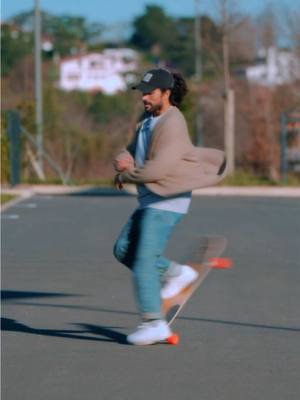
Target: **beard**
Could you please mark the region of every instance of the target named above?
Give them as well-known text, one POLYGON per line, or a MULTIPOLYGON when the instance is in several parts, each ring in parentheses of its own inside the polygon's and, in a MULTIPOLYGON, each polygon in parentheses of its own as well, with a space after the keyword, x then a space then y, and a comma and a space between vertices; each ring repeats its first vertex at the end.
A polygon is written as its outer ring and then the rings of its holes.
POLYGON ((145 110, 146 111, 150 113, 155 115, 156 114, 162 109, 163 105, 163 103, 161 102, 157 104, 154 105, 148 102, 144 102, 144 106, 145 110))

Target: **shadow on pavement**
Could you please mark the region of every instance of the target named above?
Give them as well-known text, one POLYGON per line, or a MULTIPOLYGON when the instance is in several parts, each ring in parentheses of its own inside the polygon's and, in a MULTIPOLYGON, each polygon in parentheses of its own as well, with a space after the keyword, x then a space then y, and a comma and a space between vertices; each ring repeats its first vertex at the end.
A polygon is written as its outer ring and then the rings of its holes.
POLYGON ((56 297, 80 296, 75 294, 70 294, 46 292, 38 292, 24 291, 6 290, 2 290, 1 293, 1 300, 3 301, 20 300, 18 299, 34 298, 55 297, 56 297))
POLYGON ((125 190, 120 191, 114 188, 109 188, 94 187, 96 188, 92 188, 84 189, 80 191, 68 194, 71 196, 95 196, 114 197, 133 197, 135 196, 131 193, 125 190))
POLYGON ((42 307, 51 308, 62 308, 79 310, 99 312, 113 314, 119 314, 132 315, 134 316, 139 314, 136 312, 121 310, 117 310, 100 308, 96 306, 79 305, 61 304, 42 303, 32 302, 20 301, 16 301, 16 302, 11 303, 15 305, 28 306, 42 307))
POLYGON ((80 326, 85 329, 87 333, 88 332, 91 334, 102 336, 113 340, 110 341, 114 341, 120 344, 128 344, 126 339, 126 335, 118 331, 113 330, 110 326, 110 328, 102 326, 87 324, 76 324, 74 325, 80 326))
POLYGON ((300 328, 294 327, 288 327, 280 326, 268 325, 251 323, 245 322, 233 321, 221 320, 202 318, 185 317, 181 317, 177 319, 180 319, 190 321, 196 321, 210 323, 228 325, 244 327, 255 328, 264 329, 279 330, 296 332, 300 332, 300 328))
MULTIPOLYGON (((74 324, 84 329, 79 330, 67 330, 39 329, 30 327, 16 320, 7 318, 1 318, 1 331, 9 331, 26 333, 40 335, 73 339, 98 341, 107 342, 116 342, 120 344, 127 344, 126 339, 126 335, 111 328, 102 326, 82 324, 74 324), (86 335, 92 335, 101 336, 105 338, 92 337, 86 335)), ((1 290, 1 300, 9 304, 18 305, 29 305, 31 306, 36 305, 40 307, 44 306, 49 307, 60 307, 60 305, 52 304, 36 304, 23 301, 27 299, 42 298, 70 297, 73 296, 82 296, 77 294, 71 294, 47 292, 39 292, 7 290, 1 290)), ((65 305, 62 307, 77 308, 82 308, 79 306, 65 305)))
POLYGON ((121 344, 128 344, 126 340, 126 335, 109 327, 98 326, 94 325, 82 324, 73 324, 83 328, 82 330, 64 330, 42 329, 32 328, 13 319, 5 318, 1 318, 1 330, 4 331, 16 332, 39 335, 71 339, 84 340, 106 342, 115 342, 121 344), (105 338, 100 338, 88 336, 89 334, 102 336, 105 338))
MULTIPOLYGON (((296 332, 300 332, 300 328, 296 327, 291 327, 271 325, 254 323, 250 322, 245 322, 213 319, 192 317, 181 316, 176 319, 181 320, 196 322, 200 322, 218 324, 231 326, 235 326, 248 328, 265 329, 274 330, 296 332)), ((79 310, 92 311, 113 314, 138 315, 136 312, 103 308, 100 308, 96 306, 77 305, 61 304, 38 303, 17 301, 13 305, 29 306, 57 308, 75 309, 79 310)), ((94 326, 98 329, 98 333, 103 328, 94 326)))

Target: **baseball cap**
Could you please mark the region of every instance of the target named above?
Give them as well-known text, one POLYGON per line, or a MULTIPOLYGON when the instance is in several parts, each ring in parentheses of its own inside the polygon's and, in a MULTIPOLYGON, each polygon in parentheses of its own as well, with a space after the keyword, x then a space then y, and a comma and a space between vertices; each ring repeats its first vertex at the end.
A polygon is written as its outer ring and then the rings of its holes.
POLYGON ((132 87, 133 90, 137 89, 144 93, 148 93, 153 91, 153 90, 158 88, 163 89, 171 89, 174 84, 174 80, 172 74, 168 71, 159 67, 158 69, 152 69, 145 73, 140 83, 132 87))

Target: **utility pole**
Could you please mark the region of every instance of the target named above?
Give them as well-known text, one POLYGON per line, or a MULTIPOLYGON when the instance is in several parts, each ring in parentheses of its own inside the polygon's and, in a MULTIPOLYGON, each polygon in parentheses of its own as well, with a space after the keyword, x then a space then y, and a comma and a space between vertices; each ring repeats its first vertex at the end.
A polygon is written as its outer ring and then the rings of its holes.
POLYGON ((200 9, 200 2, 199 0, 195 0, 195 22, 194 26, 195 46, 195 77, 197 82, 200 83, 202 79, 202 75, 201 54, 201 30, 200 9))
POLYGON ((41 179, 45 179, 44 173, 43 162, 43 110, 42 87, 42 76, 41 43, 41 23, 40 2, 39 0, 35 0, 35 92, 36 110, 36 114, 37 152, 38 163, 40 168, 41 174, 41 179))
POLYGON ((229 49, 228 36, 229 32, 228 11, 227 9, 228 5, 227 0, 222 0, 222 9, 223 31, 222 39, 223 57, 224 79, 224 133, 225 151, 227 160, 228 170, 229 175, 233 175, 235 168, 235 139, 234 134, 235 128, 234 124, 235 120, 235 102, 234 91, 231 86, 229 63, 229 49))
POLYGON ((201 28, 200 5, 200 0, 195 0, 195 18, 194 29, 195 51, 195 76, 198 92, 197 106, 196 125, 196 145, 200 145, 203 144, 203 123, 202 112, 200 102, 200 87, 202 79, 202 74, 201 51, 201 28))

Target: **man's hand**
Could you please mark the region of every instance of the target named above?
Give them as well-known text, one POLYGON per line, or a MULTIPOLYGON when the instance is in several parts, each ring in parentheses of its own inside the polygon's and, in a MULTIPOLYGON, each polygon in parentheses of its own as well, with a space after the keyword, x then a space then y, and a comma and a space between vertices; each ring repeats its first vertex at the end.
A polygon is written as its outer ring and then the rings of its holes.
POLYGON ((124 153, 126 154, 120 156, 119 158, 115 159, 113 164, 116 171, 119 172, 125 171, 126 169, 130 169, 134 168, 134 160, 132 156, 128 153, 124 153))
POLYGON ((122 190, 123 188, 123 186, 120 176, 119 172, 118 175, 117 173, 114 179, 114 183, 115 187, 119 190, 122 190))

